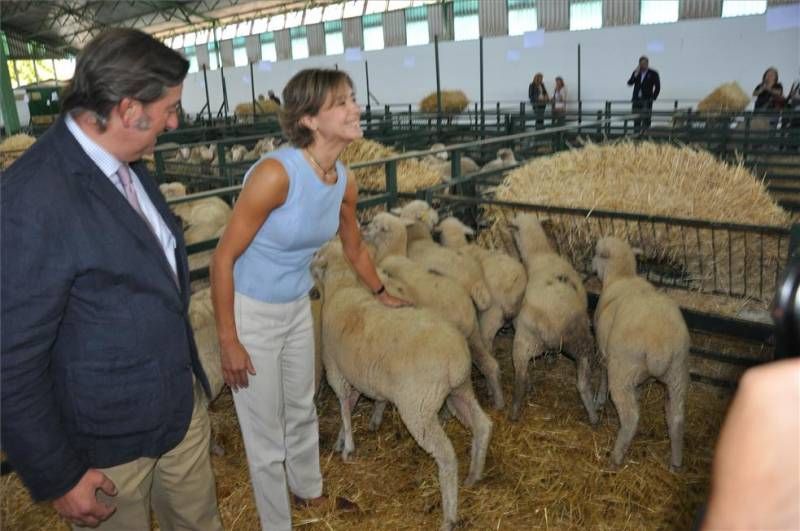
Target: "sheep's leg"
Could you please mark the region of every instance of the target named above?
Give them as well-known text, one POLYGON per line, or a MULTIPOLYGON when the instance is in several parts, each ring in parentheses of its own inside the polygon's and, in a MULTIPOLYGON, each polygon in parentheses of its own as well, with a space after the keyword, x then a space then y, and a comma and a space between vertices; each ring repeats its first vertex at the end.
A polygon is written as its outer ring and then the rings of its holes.
POLYGON ((574 334, 569 335, 565 347, 577 359, 577 388, 589 418, 590 424, 596 425, 598 418, 592 395, 590 379, 591 377, 590 358, 593 354, 593 347, 590 332, 588 327, 588 323, 580 323, 574 334))
POLYGON ((608 396, 608 374, 606 366, 600 366, 600 373, 599 386, 594 398, 594 405, 595 409, 598 414, 602 411, 606 403, 608 396))
POLYGON ((486 348, 480 334, 479 330, 475 330, 468 340, 473 360, 482 374, 487 380, 494 402, 494 408, 501 411, 504 407, 504 400, 501 382, 499 365, 497 361, 486 348))
POLYGON ((386 400, 376 400, 373 407, 373 411, 368 426, 370 431, 377 431, 382 423, 384 413, 386 406, 386 400))
POLYGON ((482 409, 474 394, 471 383, 468 379, 464 384, 453 390, 447 401, 449 407, 463 425, 472 431, 473 436, 471 448, 471 459, 469 473, 464 482, 464 486, 470 486, 481 479, 485 463, 487 450, 492 430, 492 422, 482 409))
POLYGON ((684 370, 679 374, 674 376, 667 385, 667 397, 665 405, 667 421, 671 445, 671 464, 670 468, 673 472, 678 470, 682 465, 684 433, 685 419, 685 414, 684 409, 688 387, 688 371, 684 370))
POLYGON ((639 406, 637 398, 637 393, 633 383, 628 383, 621 385, 611 385, 611 398, 616 408, 620 423, 620 427, 611 457, 612 463, 616 466, 620 466, 637 429, 639 418, 639 406))
POLYGON ((406 426, 418 444, 426 451, 433 456, 438 466, 443 515, 442 531, 450 531, 457 521, 458 469, 456 455, 451 442, 438 421, 435 409, 427 414, 419 404, 397 404, 397 408, 406 426))
POLYGON ((345 398, 340 398, 340 407, 342 419, 342 424, 336 446, 341 450, 343 460, 348 461, 351 455, 355 450, 352 430, 351 413, 357 402, 361 393, 355 389, 350 388, 345 398))
POLYGON ((493 342, 498 331, 503 326, 504 318, 502 308, 499 304, 495 304, 485 311, 480 313, 479 320, 480 328, 480 332, 484 342, 489 351, 493 353, 493 342))
POLYGON ((520 410, 528 388, 528 365, 531 358, 535 355, 539 355, 543 350, 544 344, 537 336, 529 331, 527 326, 521 323, 516 328, 513 346, 513 361, 515 373, 515 380, 512 405, 510 416, 511 421, 519 420, 520 410))

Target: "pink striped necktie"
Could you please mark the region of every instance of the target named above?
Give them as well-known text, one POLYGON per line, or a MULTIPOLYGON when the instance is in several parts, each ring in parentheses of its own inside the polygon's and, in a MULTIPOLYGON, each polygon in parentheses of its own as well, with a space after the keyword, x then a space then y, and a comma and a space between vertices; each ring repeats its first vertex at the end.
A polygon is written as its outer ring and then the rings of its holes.
POLYGON ((123 187, 124 193, 128 201, 133 208, 141 217, 147 221, 141 208, 135 188, 133 184, 131 175, 126 164, 121 164, 117 171, 117 174, 120 178, 123 187))

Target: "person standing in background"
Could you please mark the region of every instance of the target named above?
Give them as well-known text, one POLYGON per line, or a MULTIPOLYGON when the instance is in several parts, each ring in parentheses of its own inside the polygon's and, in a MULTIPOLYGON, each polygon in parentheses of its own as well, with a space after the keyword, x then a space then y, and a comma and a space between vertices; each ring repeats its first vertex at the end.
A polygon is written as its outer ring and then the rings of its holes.
POLYGON ((637 67, 633 72, 627 82, 627 86, 633 86, 632 101, 632 111, 638 115, 634 122, 634 128, 637 133, 650 127, 651 123, 651 115, 653 103, 657 98, 660 92, 660 78, 658 72, 649 68, 649 59, 645 56, 641 56, 637 67))
POLYGON ((782 85, 779 81, 777 68, 771 67, 764 72, 762 78, 762 82, 757 85, 752 94, 756 99, 754 106, 755 111, 773 111, 782 109, 784 105, 785 101, 783 97, 783 89, 782 85))
POLYGON ((279 106, 281 105, 281 101, 275 94, 273 90, 268 90, 268 98, 279 106))
POLYGON ((536 118, 536 129, 540 129, 544 127, 544 114, 549 98, 546 88, 543 83, 543 73, 536 73, 529 87, 529 100, 534 110, 536 118))
POLYGON ((567 96, 567 90, 562 77, 558 75, 555 79, 555 86, 552 98, 552 105, 553 125, 562 125, 565 123, 565 119, 567 96))

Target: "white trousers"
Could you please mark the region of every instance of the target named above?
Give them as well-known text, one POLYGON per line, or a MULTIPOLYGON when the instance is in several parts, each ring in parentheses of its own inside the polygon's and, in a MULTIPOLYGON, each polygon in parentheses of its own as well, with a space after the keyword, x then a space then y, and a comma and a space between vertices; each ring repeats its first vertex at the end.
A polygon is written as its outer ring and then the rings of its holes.
POLYGON ((309 298, 305 297, 289 303, 267 304, 236 292, 234 302, 235 319, 238 337, 250 356, 257 375, 249 375, 249 386, 232 393, 243 437, 254 493, 262 528, 267 531, 291 530, 291 508, 287 489, 301 498, 314 498, 322 494, 322 480, 319 461, 319 436, 317 416, 314 400, 314 343, 313 324, 309 298))

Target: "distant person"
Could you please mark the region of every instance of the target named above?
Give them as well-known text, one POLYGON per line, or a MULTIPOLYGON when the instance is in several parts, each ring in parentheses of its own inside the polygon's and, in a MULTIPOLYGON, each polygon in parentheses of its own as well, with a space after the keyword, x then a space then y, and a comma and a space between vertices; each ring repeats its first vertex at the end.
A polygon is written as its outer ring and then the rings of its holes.
POLYGON ((634 128, 637 133, 644 129, 650 128, 651 122, 651 115, 653 103, 657 98, 660 92, 660 78, 658 72, 649 68, 649 59, 645 56, 640 56, 638 67, 633 72, 627 82, 628 86, 633 86, 632 101, 632 111, 638 115, 634 122, 634 128))
POLYGON ((557 76, 555 79, 555 86, 552 98, 552 107, 553 123, 556 125, 563 125, 565 121, 566 106, 567 98, 567 89, 561 76, 557 76))
POLYGON ((774 67, 769 67, 762 76, 762 82, 757 85, 752 94, 756 99, 754 107, 756 111, 767 111, 778 110, 783 108, 785 102, 782 85, 779 81, 778 72, 774 67))
POLYGON ((274 91, 270 90, 268 92, 268 96, 270 100, 271 100, 279 106, 281 105, 281 100, 275 95, 274 91))
POLYGON ((529 100, 534 110, 536 118, 536 128, 540 129, 544 127, 544 112, 549 100, 548 94, 545 86, 543 82, 543 73, 536 73, 529 87, 529 100))

